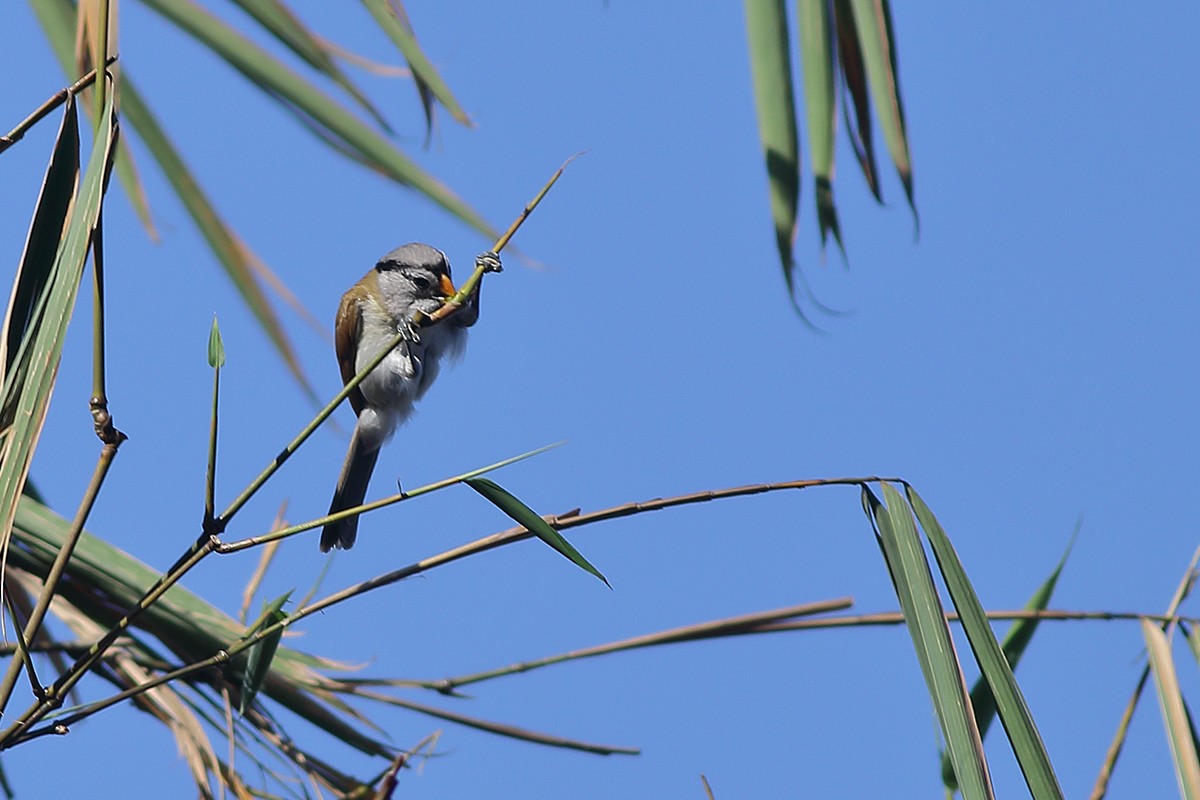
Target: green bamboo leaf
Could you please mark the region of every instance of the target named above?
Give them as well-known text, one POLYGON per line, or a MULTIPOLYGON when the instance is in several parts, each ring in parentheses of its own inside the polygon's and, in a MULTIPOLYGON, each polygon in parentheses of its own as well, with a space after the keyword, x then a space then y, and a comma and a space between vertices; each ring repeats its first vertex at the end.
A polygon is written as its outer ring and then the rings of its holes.
POLYGON ((209 366, 218 369, 224 366, 225 362, 225 351, 216 316, 214 314, 214 320, 212 325, 208 342, 208 360, 209 366))
POLYGON ((430 93, 446 108, 459 123, 470 126, 471 120, 420 47, 402 4, 397 0, 362 0, 383 31, 388 35, 406 60, 425 102, 427 125, 432 123, 431 108, 426 99, 430 93))
POLYGON ((768 174, 770 203, 778 251, 789 295, 795 300, 795 265, 793 247, 797 229, 800 180, 799 146, 788 36, 789 31, 784 0, 744 0, 751 69, 760 136, 768 174))
POLYGON ((1170 643, 1161 629, 1153 622, 1143 619, 1141 625, 1147 648, 1151 670, 1154 678, 1169 744, 1182 797, 1192 800, 1200 800, 1200 763, 1188 720, 1172 656, 1170 643))
POLYGON ((891 157, 901 180, 918 229, 919 221, 915 205, 912 172, 903 107, 900 96, 895 44, 888 0, 851 0, 856 24, 875 107, 891 157))
MULTIPOLYGON (((95 617, 106 630, 120 615, 113 610, 128 608, 161 577, 161 573, 85 530, 77 545, 57 595, 95 617)), ((137 626, 171 649, 174 658, 157 657, 158 662, 197 663, 243 638, 246 627, 182 586, 176 585, 140 615, 137 626)), ((394 754, 389 745, 368 736, 345 719, 337 716, 321 700, 327 699, 328 681, 315 670, 350 670, 353 666, 280 646, 271 664, 272 678, 266 681, 261 692, 339 739, 365 753, 389 758, 394 754)), ((43 579, 66 537, 70 523, 45 506, 25 496, 20 500, 13 532, 15 546, 8 551, 9 564, 43 579)))
MULTIPOLYGON (((1006 661, 1014 673, 1021 659, 1040 623, 1039 619, 1020 619, 1011 624, 1000 646, 1006 661)), ((972 687, 970 695, 981 735, 985 738, 997 712, 996 699, 985 677, 981 676, 972 687)), ((1064 568, 1079 531, 1078 523, 1064 553, 1050 575, 1036 590, 1024 606, 1026 610, 1043 611, 1048 607, 1058 580, 1064 568)), ((957 789, 952 767, 943 753, 942 762, 942 779, 949 794, 957 789)))
POLYGON ((345 109, 309 81, 305 80, 276 58, 191 0, 143 0, 148 6, 209 48, 271 97, 312 125, 322 127, 327 135, 339 141, 372 168, 392 180, 416 190, 488 238, 494 239, 498 235, 478 213, 447 187, 419 167, 383 137, 345 109))
MULTIPOLYGON (((242 685, 242 694, 239 706, 239 713, 244 715, 246 711, 252 704, 270 671, 271 665, 283 636, 284 627, 280 627, 249 648, 242 685)), ((288 619, 282 607, 289 601, 292 591, 265 604, 262 614, 247 631, 244 638, 249 638, 256 635, 261 631, 288 619)))
POLYGON ((880 189, 873 142, 873 133, 868 83, 856 26, 850 0, 834 0, 834 20, 837 37, 837 53, 841 75, 842 103, 848 136, 867 184, 877 202, 883 203, 880 189))
POLYGON ((982 674, 991 690, 998 711, 1031 794, 1037 800, 1059 800, 1063 795, 1039 732, 1006 658, 996 638, 982 606, 948 537, 931 511, 912 487, 905 486, 907 498, 929 540, 942 575, 982 674))
POLYGON ((885 482, 882 487, 887 506, 881 503, 864 483, 862 490, 863 507, 875 528, 920 665, 928 687, 964 800, 994 797, 982 744, 949 628, 911 513, 898 491, 885 482))
POLYGON ((835 53, 830 4, 825 1, 802 0, 798 3, 801 52, 807 113, 810 160, 814 173, 816 201, 822 248, 826 246, 828 234, 832 233, 844 257, 845 251, 833 195, 833 172, 837 111, 835 99, 835 53))
MULTIPOLYGON (((74 4, 61 0, 31 0, 31 4, 65 75, 72 75, 76 73, 75 44, 76 26, 74 4)), ((158 239, 157 229, 154 224, 144 186, 138 173, 136 162, 127 142, 121 139, 117 144, 116 172, 128 198, 151 239, 158 239)))
MULTIPOLYGON (((252 262, 257 259, 221 218, 144 102, 126 70, 122 76, 121 95, 122 111, 126 122, 137 131, 242 297, 298 382, 310 397, 315 397, 315 392, 304 373, 294 349, 279 319, 255 277, 252 262)), ((39 19, 61 60, 65 59, 64 68, 70 70, 75 9, 70 0, 33 0, 39 19), (65 55, 61 52, 64 33, 66 37, 65 55)))
POLYGON ((478 477, 464 479, 465 483, 495 505, 512 519, 535 535, 573 563, 601 580, 611 589, 611 585, 604 576, 592 565, 563 537, 538 514, 511 494, 490 479, 478 477))
MULTIPOLYGON (((75 99, 69 97, 64 105, 64 111, 17 272, 13 291, 4 321, 4 336, 0 340, 3 356, 0 360, 5 386, 16 377, 13 371, 21 347, 45 297, 45 288, 52 275, 55 257, 74 204, 80 169, 78 117, 75 99)), ((0 419, 0 431, 13 422, 7 410, 0 419)), ((4 403, 8 402, 10 398, 7 388, 4 393, 4 403)))
POLYGON ((328 49, 281 0, 234 0, 241 8, 294 53, 314 69, 330 78, 363 108, 383 130, 390 132, 390 127, 383 116, 362 90, 349 78, 332 57, 328 49))
MULTIPOLYGON (((97 224, 112 165, 118 131, 110 85, 85 174, 76 199, 68 205, 65 228, 61 232, 48 275, 40 287, 40 296, 30 299, 35 310, 27 324, 15 359, 25 365, 4 376, 2 409, 13 411, 11 424, 4 429, 0 455, 0 538, 7 542, 29 466, 41 432, 60 361, 65 336, 73 311, 91 240, 97 224)), ((51 252, 48 242, 27 243, 26 253, 34 252, 43 257, 51 252)), ((74 97, 67 102, 71 128, 77 125, 74 97)), ((49 222, 38 235, 53 236, 57 223, 49 222)), ((65 158, 67 170, 74 159, 61 152, 56 142, 55 158, 65 158)), ((64 134, 70 142, 78 143, 78 131, 64 134)), ((47 270, 43 264, 30 267, 36 275, 47 270)), ((60 190, 66 180, 57 176, 52 183, 60 190)), ((47 206, 61 204, 61 198, 47 198, 47 206)), ((9 311, 7 322, 20 324, 9 311)), ((11 339, 6 331, 4 341, 11 339)))

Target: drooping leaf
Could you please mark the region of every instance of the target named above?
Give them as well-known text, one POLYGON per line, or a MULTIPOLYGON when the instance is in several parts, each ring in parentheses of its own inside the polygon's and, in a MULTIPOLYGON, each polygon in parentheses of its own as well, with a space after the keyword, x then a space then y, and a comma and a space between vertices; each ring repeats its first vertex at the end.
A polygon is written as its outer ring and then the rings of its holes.
POLYGON ((365 110, 383 130, 390 131, 390 126, 377 108, 366 95, 344 72, 330 54, 329 50, 295 14, 289 7, 279 0, 234 0, 241 8, 294 53, 314 69, 330 78, 365 110))
POLYGON ((491 502, 512 519, 524 527, 573 563, 595 576, 611 588, 606 578, 589 562, 557 531, 552 527, 538 514, 510 493, 489 479, 481 477, 465 478, 465 483, 491 502))
MULTIPOLYGON (((1032 796, 1037 800, 1060 800, 1063 796, 1044 744, 1007 659, 995 637, 985 612, 948 537, 931 511, 913 488, 905 486, 907 498, 929 540, 942 575, 982 674, 988 685, 1016 757, 1032 796)), ((899 493, 892 489, 896 501, 904 503, 899 493)), ((889 505, 894 501, 889 494, 889 505)))
POLYGON ((399 0, 362 0, 376 21, 397 47, 408 63, 418 87, 426 113, 427 127, 432 124, 432 106, 428 99, 430 95, 436 98, 459 123, 470 126, 472 122, 447 85, 422 50, 415 36, 406 12, 399 0))
POLYGON ((822 249, 826 246, 828 234, 832 233, 840 250, 845 254, 836 208, 833 198, 833 177, 837 110, 835 98, 835 76, 836 58, 831 7, 827 0, 811 0, 799 3, 799 26, 808 126, 809 155, 814 174, 816 202, 822 249))
POLYGON ((842 94, 842 104, 848 135, 863 174, 871 191, 877 202, 882 203, 882 199, 874 150, 872 122, 868 82, 852 6, 849 0, 833 0, 834 20, 837 38, 837 52, 841 79, 839 83, 842 94))
POLYGON ((903 107, 900 96, 895 43, 888 0, 851 0, 860 43, 875 107, 892 160, 901 180, 909 204, 914 216, 914 223, 920 228, 915 205, 912 170, 903 107))
POLYGON ((863 507, 875 528, 920 665, 927 684, 964 800, 990 799, 994 797, 987 764, 966 686, 942 605, 908 506, 897 490, 884 482, 882 486, 887 505, 882 504, 865 484, 862 488, 863 507))
MULTIPOLYGON (((1001 649, 1008 664, 1014 672, 1039 625, 1040 619, 1017 619, 1009 628, 1001 644, 1001 649)), ((981 676, 972 687, 970 695, 981 734, 985 738, 997 712, 996 700, 986 678, 981 676)), ((1078 524, 1071 537, 1065 552, 1052 572, 1036 590, 1024 606, 1026 610, 1043 611, 1048 607, 1058 580, 1074 544, 1079 529, 1078 524)), ((949 793, 957 789, 951 765, 943 753, 942 766, 943 783, 949 793)))
POLYGON ((799 139, 796 122, 786 10, 784 0, 745 0, 745 13, 755 101, 761 142, 767 169, 770 203, 777 247, 789 295, 795 299, 795 265, 793 249, 797 227, 800 178, 799 139))
POLYGON ((419 192, 488 238, 495 238, 496 233, 478 213, 447 187, 423 170, 382 136, 344 108, 313 84, 303 78, 265 50, 191 0, 142 0, 145 4, 198 40, 290 111, 323 128, 328 136, 339 141, 369 166, 392 180, 419 192))

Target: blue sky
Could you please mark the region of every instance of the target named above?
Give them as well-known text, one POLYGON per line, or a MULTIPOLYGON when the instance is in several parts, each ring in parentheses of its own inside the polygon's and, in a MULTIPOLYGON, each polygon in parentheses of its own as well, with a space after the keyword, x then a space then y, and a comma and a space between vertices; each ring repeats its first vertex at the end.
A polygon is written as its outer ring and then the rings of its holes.
MULTIPOLYGON (((961 8, 906 4, 895 15, 921 225, 919 242, 894 175, 885 178, 886 209, 872 202, 843 142, 836 190, 851 267, 820 262, 808 185, 797 254, 823 301, 848 312, 814 333, 796 321, 777 269, 751 96, 740 3, 691 13, 643 4, 475 4, 463 15, 407 3, 423 45, 478 125, 468 132, 443 118, 428 152, 411 86, 362 76, 416 158, 503 228, 564 157, 587 149, 517 237, 516 246, 546 267, 532 270, 514 256, 488 286, 465 361, 442 378, 381 458, 370 497, 386 494, 393 475, 417 485, 563 439, 570 444, 493 476, 540 512, 558 512, 741 484, 844 475, 893 474, 910 480, 940 517, 989 608, 1019 607, 1050 571, 1080 518, 1082 531, 1055 598, 1057 608, 1157 612, 1165 608, 1197 542, 1186 511, 1196 490, 1197 229, 1196 8, 1027 4, 961 8)), ((446 726, 437 758, 402 779, 405 797, 700 797, 703 772, 719 797, 927 797, 938 791, 936 724, 907 635, 900 628, 806 633, 684 645, 579 663, 481 685, 454 710, 561 735, 644 748, 640 758, 581 756, 446 726)), ((613 582, 612 592, 533 541, 432 572, 306 621, 293 645, 366 665, 365 674, 438 678, 722 616, 853 594, 856 611, 892 610, 896 602, 854 491, 838 488, 726 501, 576 530, 570 538, 613 582)), ((162 240, 150 243, 118 191, 108 206, 110 404, 129 436, 89 527, 161 569, 193 540, 200 520, 210 380, 203 349, 214 312, 226 338, 219 495, 230 500, 312 415, 138 145, 162 240)), ((278 109, 141 5, 122 4, 121 58, 227 218, 325 323, 343 291, 394 245, 420 239, 446 250, 462 276, 486 242, 414 196, 326 152, 278 109)), ((1140 631, 1130 622, 1044 625, 1018 674, 1068 797, 1087 793, 1142 664, 1140 631)), ((134 711, 118 710, 5 755, 3 767, 19 791, 73 796, 114 765, 133 764, 140 774, 109 796, 190 796, 189 777, 169 738, 134 711)), ((364 518, 355 550, 336 556, 322 585, 329 591, 507 526, 502 515, 464 487, 364 518)), ((34 478, 59 512, 71 514, 97 455, 86 410, 90 371, 86 324, 72 331, 34 478)), ((231 537, 265 530, 283 500, 293 522, 323 515, 344 451, 349 409, 339 430, 321 431, 240 516, 231 537)), ((0 92, 10 126, 64 83, 27 6, 12 5, 0 35, 13 67, 0 92)), ((16 262, 55 126, 47 121, 0 160, 4 264, 16 262)), ((1168 796, 1175 784, 1157 709, 1147 696, 1112 784, 1112 797, 1168 796)), ((382 60, 397 61, 361 11, 306 2, 299 13, 340 44, 382 60)), ((306 592, 326 566, 313 534, 288 541, 263 593, 306 592)), ((186 584, 233 613, 256 555, 206 562, 186 584)), ((340 387, 330 344, 285 311, 305 367, 324 398, 340 387)), ((997 728, 988 744, 999 796, 1020 796, 1023 784, 997 728)), ((382 767, 292 722, 295 736, 362 776, 382 767)), ((422 716, 376 713, 397 745, 411 745, 442 725, 422 716)), ((1195 690, 1196 666, 1179 645, 1184 688, 1195 690)))

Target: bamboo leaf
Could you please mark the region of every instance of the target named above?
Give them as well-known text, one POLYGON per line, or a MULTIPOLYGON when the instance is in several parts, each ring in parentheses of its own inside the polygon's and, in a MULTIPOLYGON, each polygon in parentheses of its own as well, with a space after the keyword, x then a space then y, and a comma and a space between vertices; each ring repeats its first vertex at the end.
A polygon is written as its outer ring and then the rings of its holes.
POLYGON ((538 514, 497 484, 489 479, 481 477, 463 479, 465 483, 491 502, 512 519, 535 535, 573 563, 595 576, 612 589, 606 578, 592 565, 563 537, 538 514))
POLYGON ((833 198, 833 175, 837 111, 835 99, 835 53, 830 4, 825 0, 813 1, 799 3, 800 39, 808 126, 809 152, 815 183, 815 194, 822 249, 826 246, 828 233, 832 233, 841 251, 845 254, 836 207, 833 198))
MULTIPOLYGON (((76 13, 73 4, 60 0, 31 0, 31 4, 65 74, 72 75, 77 70, 75 49, 76 41, 76 13)), ((133 154, 125 140, 120 140, 117 144, 118 151, 115 170, 128 198, 149 236, 155 240, 158 236, 149 207, 147 196, 138 172, 133 154)), ((88 61, 90 56, 82 60, 88 61)))
POLYGON ((898 491, 885 482, 882 486, 887 505, 882 504, 864 483, 862 490, 863 507, 874 525, 920 665, 928 687, 964 800, 994 797, 982 744, 949 628, 911 513, 898 491))
POLYGON ((745 11, 751 70, 761 143, 767 168, 770 203, 778 252, 789 294, 795 302, 795 265, 793 247, 797 229, 800 176, 799 147, 785 5, 783 0, 745 0, 745 11))
MULTIPOLYGON (((1040 619, 1018 619, 1009 628, 1000 646, 1006 661, 1011 667, 1014 673, 1024 653, 1039 625, 1040 619)), ((972 687, 970 695, 981 734, 985 738, 997 711, 996 699, 985 677, 981 676, 972 687)), ((1058 580, 1074 544, 1079 528, 1077 524, 1065 551, 1055 568, 1045 581, 1038 587, 1024 606, 1026 610, 1041 611, 1048 607, 1058 580)), ((945 788, 951 793, 957 789, 951 765, 943 753, 942 764, 942 777, 945 788)))
POLYGON ((856 25, 874 103, 891 157, 899 175, 916 224, 919 230, 919 220, 915 206, 912 171, 902 102, 900 96, 895 44, 888 0, 851 0, 856 25))
MULTIPOLYGON (((407 62, 424 100, 430 93, 462 124, 471 126, 470 119, 432 64, 419 46, 405 10, 399 0, 362 0, 381 28, 395 44, 407 62)), ((432 123, 431 108, 426 99, 425 104, 428 125, 432 123)))
MULTIPOLYGON (((256 258, 221 218, 142 99, 126 70, 122 75, 121 100, 124 120, 137 131, 230 278, 295 378, 310 397, 316 396, 281 323, 254 275, 252 263, 256 258)), ((68 69, 71 62, 70 45, 74 23, 74 7, 69 0, 34 0, 34 6, 44 30, 68 69), (61 53, 64 30, 67 37, 66 54, 61 53)))
POLYGON ((480 215, 447 187, 420 168, 378 133, 351 114, 313 84, 305 80, 273 56, 191 0, 143 0, 148 6, 209 48, 271 97, 312 125, 320 127, 332 138, 339 141, 372 168, 397 183, 413 188, 488 238, 495 238, 495 232, 480 215))
MULTIPOLYGON (((269 673, 275 655, 284 633, 284 627, 279 628, 249 648, 242 685, 242 694, 239 704, 239 713, 244 715, 253 702, 269 673)), ((253 625, 246 631, 245 638, 253 637, 266 628, 287 620, 287 614, 282 610, 292 594, 289 592, 264 605, 263 612, 253 625)))
POLYGON ((233 0, 241 8, 294 53, 314 69, 330 78, 362 107, 382 129, 390 132, 390 127, 383 116, 362 90, 349 78, 332 57, 329 50, 281 0, 233 0))
POLYGON ((834 0, 834 18, 837 37, 837 53, 840 67, 843 111, 848 134, 861 170, 876 201, 882 203, 873 143, 873 135, 867 77, 853 11, 849 0, 834 0))
POLYGON ((1145 641, 1169 744, 1182 797, 1192 800, 1200 800, 1200 764, 1183 700, 1168 638, 1156 624, 1143 619, 1141 625, 1145 641))
MULTIPOLYGON (((1059 800, 1063 795, 1039 732, 1007 660, 998 643, 982 606, 948 537, 931 511, 912 487, 905 486, 907 498, 929 540, 942 575, 982 674, 991 690, 999 714, 1032 796, 1037 800, 1059 800)), ((897 492, 895 500, 901 501, 897 492)))
MULTIPOLYGON (((56 254, 74 205, 80 170, 79 138, 77 106, 74 97, 68 97, 64 105, 63 116, 37 202, 4 320, 4 336, 0 340, 2 351, 3 382, 7 385, 14 376, 12 372, 22 345, 35 322, 45 298, 45 287, 51 278, 56 254)), ((10 413, 5 413, 0 420, 0 429, 7 428, 12 422, 10 413)), ((5 405, 10 399, 6 389, 5 405)))
MULTIPOLYGON (((7 540, 53 390, 65 338, 112 165, 118 131, 110 88, 77 200, 66 202, 65 229, 57 221, 64 198, 49 197, 37 207, 55 215, 38 232, 39 237, 53 237, 57 245, 52 251, 49 241, 27 242, 25 252, 43 259, 53 251, 53 264, 21 265, 32 270, 26 288, 39 294, 25 298, 35 311, 25 321, 16 359, 25 363, 5 375, 1 408, 12 411, 12 423, 5 428, 0 453, 0 538, 7 540)), ((63 168, 77 173, 78 157, 67 154, 56 144, 47 184, 57 192, 73 181, 57 172, 63 168)), ((59 131, 67 141, 66 147, 75 147, 78 141, 77 118, 74 98, 68 98, 65 126, 75 132, 59 131)), ((7 323, 22 325, 10 304, 7 323)), ((6 343, 12 339, 7 330, 4 336, 6 343)))

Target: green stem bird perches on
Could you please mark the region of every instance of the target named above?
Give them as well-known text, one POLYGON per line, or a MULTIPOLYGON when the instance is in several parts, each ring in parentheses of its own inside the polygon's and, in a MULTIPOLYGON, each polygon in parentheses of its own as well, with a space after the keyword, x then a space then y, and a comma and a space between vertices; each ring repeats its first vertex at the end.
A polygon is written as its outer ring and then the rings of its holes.
MULTIPOLYGON (((412 322, 415 327, 427 326, 436 323, 456 312, 476 289, 485 273, 502 271, 498 255, 560 177, 568 164, 583 154, 579 153, 565 160, 538 193, 526 206, 506 231, 496 242, 490 252, 482 254, 476 258, 476 266, 474 272, 461 286, 456 294, 431 314, 426 315, 419 311, 414 316, 412 322)), ((395 344, 384 352, 388 352, 398 344, 401 337, 397 337, 395 344)))

